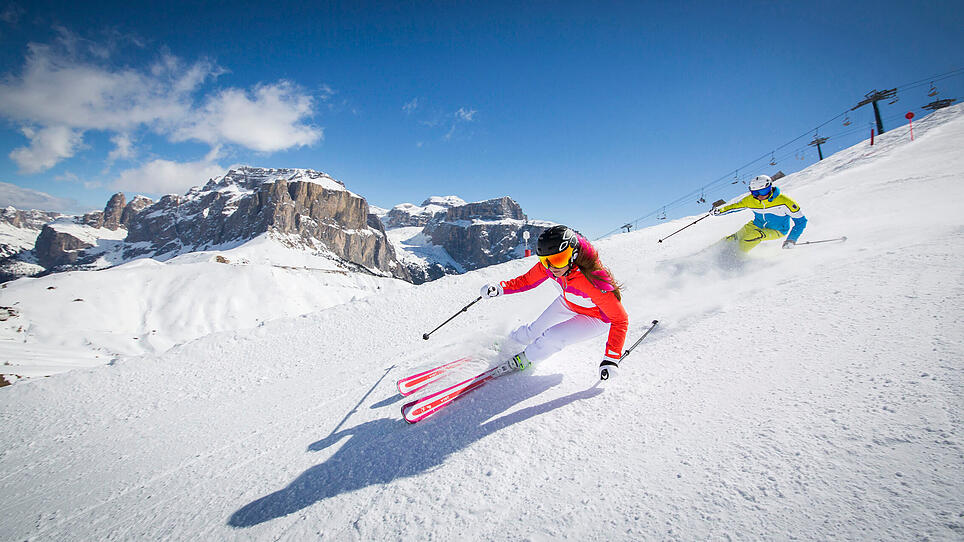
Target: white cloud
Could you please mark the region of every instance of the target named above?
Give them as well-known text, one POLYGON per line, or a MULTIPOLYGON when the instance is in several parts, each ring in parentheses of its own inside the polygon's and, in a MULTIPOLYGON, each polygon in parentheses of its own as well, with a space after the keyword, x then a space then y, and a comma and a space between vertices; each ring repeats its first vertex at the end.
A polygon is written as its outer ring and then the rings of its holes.
POLYGON ((404 105, 402 109, 405 113, 409 115, 413 113, 418 107, 418 98, 416 97, 409 102, 404 105))
MULTIPOLYGON (((74 141, 74 146, 46 144, 32 140, 31 146, 17 149, 11 155, 24 171, 38 172, 52 167, 59 161, 72 156, 83 132, 93 130, 110 132, 115 146, 106 159, 108 163, 133 156, 132 135, 144 128, 175 141, 195 140, 214 146, 232 144, 265 153, 316 143, 323 138, 323 129, 308 123, 314 114, 315 99, 291 82, 283 81, 272 84, 259 84, 250 89, 224 88, 205 94, 205 85, 226 73, 224 69, 207 60, 188 63, 170 54, 162 54, 156 62, 141 69, 114 66, 109 63, 120 39, 135 44, 134 38, 122 37, 103 45, 80 37, 63 28, 58 28, 59 36, 51 45, 30 43, 21 73, 0 78, 0 116, 42 134, 57 129, 62 141, 74 141), (66 139, 66 133, 74 134, 75 139, 66 139)), ((329 100, 336 91, 324 85, 319 92, 320 101, 329 100)))
POLYGON ((109 154, 107 160, 108 164, 112 164, 118 160, 128 160, 134 157, 133 141, 130 134, 122 133, 118 133, 111 137, 111 142, 116 146, 109 154))
POLYGON ((61 125, 83 130, 129 131, 142 125, 155 126, 164 122, 178 123, 189 115, 191 108, 191 93, 205 80, 216 72, 213 65, 202 62, 186 68, 179 66, 177 62, 165 65, 163 60, 148 74, 129 69, 112 70, 56 53, 50 46, 31 43, 22 75, 16 78, 7 78, 0 83, 0 115, 17 122, 46 126, 61 125))
POLYGON ((12 206, 24 210, 33 209, 65 213, 75 212, 80 207, 76 201, 69 199, 55 197, 45 193, 7 183, 0 182, 0 207, 12 206))
POLYGON ((178 129, 173 136, 178 140, 194 139, 214 145, 222 142, 235 143, 256 151, 271 152, 298 146, 310 145, 323 138, 323 133, 320 128, 304 124, 304 120, 312 114, 312 98, 302 93, 293 84, 283 81, 273 85, 259 85, 251 93, 235 88, 228 89, 209 99, 206 103, 194 116, 193 122, 178 129))
POLYGON ((208 179, 225 174, 225 169, 213 162, 206 160, 191 162, 177 162, 161 159, 156 159, 141 166, 123 171, 113 185, 116 190, 127 190, 137 192, 166 194, 171 193, 181 193, 193 186, 205 183, 208 179))
POLYGON ((18 165, 20 172, 30 174, 36 173, 47 170, 63 159, 73 156, 77 148, 82 142, 82 132, 63 126, 53 126, 38 130, 31 127, 25 127, 21 130, 30 141, 30 146, 16 148, 8 156, 18 165))
POLYGON ((470 109, 460 108, 455 112, 455 118, 461 121, 470 122, 474 120, 474 117, 478 110, 470 109))

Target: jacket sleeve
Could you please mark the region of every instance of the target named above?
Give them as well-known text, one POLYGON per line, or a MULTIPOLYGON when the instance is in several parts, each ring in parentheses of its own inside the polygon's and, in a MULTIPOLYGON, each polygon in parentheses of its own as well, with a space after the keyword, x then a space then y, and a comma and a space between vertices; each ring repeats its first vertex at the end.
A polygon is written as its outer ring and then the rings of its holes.
POLYGON ((788 207, 790 216, 794 224, 786 239, 796 242, 806 227, 807 221, 806 217, 802 213, 798 204, 790 198, 786 197, 786 206, 788 207))
POLYGON ((621 358, 628 328, 628 315, 620 301, 613 292, 605 292, 594 289, 590 296, 593 301, 610 322, 610 328, 604 358, 616 362, 621 358))
POLYGON ((736 202, 732 204, 728 205, 722 207, 720 214, 725 214, 747 208, 749 205, 748 199, 753 197, 749 195, 736 202))
POLYGON ((529 271, 522 275, 513 279, 500 282, 504 294, 509 294, 527 291, 538 286, 549 277, 549 271, 543 266, 541 262, 537 262, 529 271))

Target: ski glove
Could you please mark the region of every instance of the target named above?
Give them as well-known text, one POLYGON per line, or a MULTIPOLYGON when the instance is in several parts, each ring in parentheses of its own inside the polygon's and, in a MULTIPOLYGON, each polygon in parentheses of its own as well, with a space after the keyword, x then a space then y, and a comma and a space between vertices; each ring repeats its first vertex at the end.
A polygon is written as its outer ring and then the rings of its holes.
POLYGON ((497 297, 503 293, 503 287, 499 284, 485 284, 481 289, 481 293, 482 297, 487 298, 492 298, 497 297))
POLYGON ((600 380, 608 380, 614 378, 617 374, 618 364, 609 359, 604 359, 599 366, 599 374, 600 380))
POLYGON ((790 249, 794 248, 795 244, 795 241, 788 239, 786 240, 785 240, 782 246, 783 249, 790 249))
POLYGON ((719 216, 722 212, 722 206, 720 207, 714 207, 710 212, 711 215, 715 216, 719 216))

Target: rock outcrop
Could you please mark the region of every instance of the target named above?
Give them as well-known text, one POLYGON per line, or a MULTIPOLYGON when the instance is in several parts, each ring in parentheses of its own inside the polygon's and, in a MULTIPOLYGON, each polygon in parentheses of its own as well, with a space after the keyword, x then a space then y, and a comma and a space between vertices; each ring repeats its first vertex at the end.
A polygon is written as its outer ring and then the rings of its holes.
POLYGON ((27 276, 42 272, 43 268, 34 262, 31 253, 42 230, 44 225, 63 216, 59 213, 46 212, 37 210, 19 210, 11 207, 0 210, 0 269, 0 283, 23 276, 27 276), (25 256, 28 261, 20 259, 25 256))
POLYGON ((522 256, 524 251, 524 232, 529 232, 532 242, 553 223, 542 221, 530 221, 516 201, 507 196, 500 198, 449 208, 443 219, 434 220, 425 226, 424 233, 436 245, 443 247, 454 260, 467 270, 471 270, 508 261, 522 256))
POLYGON ((53 213, 36 210, 19 210, 12 207, 0 210, 0 227, 4 233, 0 238, 0 259, 7 258, 32 249, 38 236, 45 224, 63 216, 59 213, 53 213))
POLYGON ((450 208, 465 205, 465 201, 455 196, 448 196, 442 197, 434 196, 427 199, 419 206, 408 203, 399 204, 392 208, 385 216, 383 220, 386 228, 409 227, 424 227, 431 221, 442 217, 450 208))
POLYGON ((324 173, 300 169, 273 169, 242 167, 210 181, 204 187, 195 187, 183 196, 169 195, 135 213, 126 223, 129 230, 124 260, 149 254, 162 255, 207 249, 248 240, 264 233, 277 234, 289 243, 299 243, 305 247, 315 247, 320 241, 334 256, 372 271, 409 280, 407 272, 397 261, 380 220, 369 212, 367 201, 324 173))
POLYGON ((37 239, 33 252, 37 262, 46 269, 51 270, 61 266, 67 266, 75 264, 83 255, 83 250, 95 245, 69 232, 60 231, 51 225, 45 225, 37 239))

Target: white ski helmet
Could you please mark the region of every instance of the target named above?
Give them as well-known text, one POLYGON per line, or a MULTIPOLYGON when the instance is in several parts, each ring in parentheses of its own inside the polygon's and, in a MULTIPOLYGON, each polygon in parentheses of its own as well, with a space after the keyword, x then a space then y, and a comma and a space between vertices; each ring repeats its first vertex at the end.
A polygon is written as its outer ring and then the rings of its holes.
POLYGON ((766 189, 772 187, 772 180, 770 176, 764 175, 758 175, 750 181, 749 186, 750 191, 758 191, 766 189))

